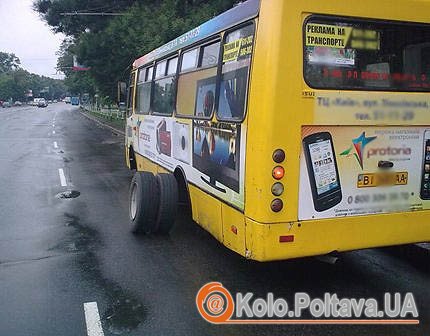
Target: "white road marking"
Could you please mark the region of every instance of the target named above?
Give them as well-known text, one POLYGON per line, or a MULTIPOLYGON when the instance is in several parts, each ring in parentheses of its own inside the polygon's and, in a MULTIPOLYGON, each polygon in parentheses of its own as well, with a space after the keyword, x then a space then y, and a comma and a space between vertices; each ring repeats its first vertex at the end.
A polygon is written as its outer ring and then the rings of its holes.
POLYGON ((55 130, 54 131, 53 129, 52 134, 55 134, 55 130))
POLYGON ((62 168, 58 168, 59 174, 61 185, 62 186, 64 187, 68 185, 67 184, 64 172, 62 168))
POLYGON ((98 309, 97 304, 96 302, 86 302, 88 303, 84 303, 84 309, 88 336, 104 336, 104 333, 102 327, 98 309))
POLYGON ((54 143, 54 148, 57 149, 58 149, 58 145, 56 141, 54 141, 53 145, 54 143))

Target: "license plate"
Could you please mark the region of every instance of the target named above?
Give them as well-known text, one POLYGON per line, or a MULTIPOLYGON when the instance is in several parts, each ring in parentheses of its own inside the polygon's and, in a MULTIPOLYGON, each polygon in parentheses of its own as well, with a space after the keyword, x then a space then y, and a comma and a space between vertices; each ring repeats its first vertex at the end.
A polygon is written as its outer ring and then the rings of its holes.
POLYGON ((385 172, 381 173, 367 173, 358 175, 357 186, 359 188, 373 187, 384 186, 407 185, 408 181, 408 172, 385 172))

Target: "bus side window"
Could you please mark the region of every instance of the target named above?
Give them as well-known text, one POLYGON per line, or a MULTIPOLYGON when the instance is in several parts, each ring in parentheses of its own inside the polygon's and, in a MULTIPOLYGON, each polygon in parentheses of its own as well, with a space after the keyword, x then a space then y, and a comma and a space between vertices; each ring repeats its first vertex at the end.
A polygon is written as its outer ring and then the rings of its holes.
POLYGON ((134 92, 135 72, 133 72, 130 77, 129 88, 128 87, 127 98, 127 116, 131 116, 133 112, 134 98, 133 96, 134 92))
POLYGON ((216 41, 191 50, 186 52, 182 55, 181 72, 178 81, 177 108, 177 114, 182 116, 203 118, 208 119, 212 117, 215 105, 216 83, 217 68, 220 45, 220 41, 216 41))
POLYGON ((143 68, 139 70, 136 98, 136 113, 141 114, 149 114, 150 108, 151 89, 152 85, 152 72, 153 66, 148 68, 143 68))
POLYGON ((237 30, 227 33, 224 39, 223 49, 222 70, 220 85, 220 90, 217 113, 217 118, 221 120, 234 121, 242 121, 245 115, 251 58, 253 50, 253 43, 255 28, 254 24, 249 24, 237 30))
POLYGON ((157 114, 172 115, 174 109, 174 105, 176 88, 176 79, 177 57, 175 57, 168 60, 169 61, 164 60, 157 63, 156 67, 152 101, 152 111, 157 114))

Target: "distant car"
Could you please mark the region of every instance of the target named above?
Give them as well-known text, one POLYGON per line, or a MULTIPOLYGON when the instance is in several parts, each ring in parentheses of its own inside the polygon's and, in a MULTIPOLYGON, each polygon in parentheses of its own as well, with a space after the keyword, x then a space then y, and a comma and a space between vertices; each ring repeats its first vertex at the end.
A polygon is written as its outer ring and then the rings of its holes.
POLYGON ((11 103, 6 101, 7 102, 3 102, 2 107, 5 108, 10 108, 11 107, 11 103))
POLYGON ((59 100, 55 99, 54 98, 53 103, 57 103, 58 101, 59 100))
POLYGON ((67 104, 70 104, 71 102, 71 97, 69 96, 64 98, 64 102, 67 104))
POLYGON ((80 101, 79 102, 79 97, 71 97, 71 104, 74 105, 79 105, 80 101))
POLYGON ((37 106, 40 107, 47 107, 48 105, 45 99, 44 98, 40 98, 37 103, 37 106))
POLYGON ((22 102, 18 101, 15 101, 14 104, 14 106, 22 106, 22 102))

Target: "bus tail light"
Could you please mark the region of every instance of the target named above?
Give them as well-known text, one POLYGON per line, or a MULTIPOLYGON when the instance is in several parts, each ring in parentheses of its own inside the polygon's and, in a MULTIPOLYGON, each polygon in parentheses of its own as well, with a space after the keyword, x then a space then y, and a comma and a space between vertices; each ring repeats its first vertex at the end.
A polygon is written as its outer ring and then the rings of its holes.
POLYGON ((271 202, 271 209, 273 212, 277 212, 281 211, 283 207, 283 203, 281 199, 277 198, 271 202))
POLYGON ((273 178, 276 178, 274 179, 279 180, 283 178, 285 173, 285 171, 283 167, 281 166, 277 166, 273 169, 272 174, 273 178))
POLYGON ((283 183, 277 182, 272 185, 271 191, 274 196, 279 196, 283 193, 284 189, 283 183))
POLYGON ((273 153, 272 158, 274 162, 278 163, 282 163, 285 159, 285 152, 281 149, 276 149, 273 153))

